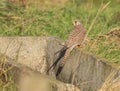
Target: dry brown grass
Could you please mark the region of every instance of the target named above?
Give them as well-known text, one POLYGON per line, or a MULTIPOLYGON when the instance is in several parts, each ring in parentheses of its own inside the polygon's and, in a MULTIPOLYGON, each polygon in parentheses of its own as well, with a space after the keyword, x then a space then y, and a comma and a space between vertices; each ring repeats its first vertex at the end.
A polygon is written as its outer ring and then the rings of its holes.
POLYGON ((98 91, 120 91, 120 77, 119 75, 116 79, 115 76, 117 73, 119 69, 120 71, 120 67, 119 67, 114 71, 110 73, 110 74, 105 81, 102 86, 98 91), (115 78, 115 79, 114 80, 114 78, 115 78))

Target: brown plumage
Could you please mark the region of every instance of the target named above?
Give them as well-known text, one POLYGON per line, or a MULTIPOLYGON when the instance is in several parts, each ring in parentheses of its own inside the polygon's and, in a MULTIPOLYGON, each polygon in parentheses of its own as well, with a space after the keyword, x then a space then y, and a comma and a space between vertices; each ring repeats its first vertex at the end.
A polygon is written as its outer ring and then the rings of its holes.
POLYGON ((70 54, 70 53, 73 49, 74 47, 78 45, 81 46, 83 43, 83 41, 85 37, 86 32, 85 29, 82 24, 79 20, 76 20, 72 23, 74 24, 74 28, 72 32, 70 34, 68 38, 68 39, 65 44, 65 48, 62 49, 65 49, 66 47, 66 51, 61 62, 60 63, 60 67, 63 67, 65 64, 66 60, 70 54))
POLYGON ((70 54, 70 53, 73 49, 74 47, 79 45, 80 46, 81 46, 85 37, 86 32, 85 29, 82 24, 79 20, 75 20, 73 23, 74 27, 73 31, 71 32, 69 36, 67 41, 65 42, 65 46, 59 51, 59 53, 60 51, 59 56, 56 60, 50 67, 47 72, 49 72, 49 71, 54 65, 54 69, 60 59, 63 57, 63 58, 60 63, 56 76, 60 73, 62 69, 65 64, 66 60, 70 54))

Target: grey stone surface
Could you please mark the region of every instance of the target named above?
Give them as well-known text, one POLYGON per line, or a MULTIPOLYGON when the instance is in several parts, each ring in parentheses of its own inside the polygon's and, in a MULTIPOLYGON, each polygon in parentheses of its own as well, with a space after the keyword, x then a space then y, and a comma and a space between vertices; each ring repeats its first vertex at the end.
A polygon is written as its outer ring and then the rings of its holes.
POLYGON ((15 68, 17 67, 13 68, 12 72, 12 76, 14 71, 14 76, 12 77, 17 77, 17 80, 15 81, 17 86, 17 91, 80 91, 79 88, 78 88, 71 84, 67 84, 54 79, 46 75, 41 74, 38 72, 34 71, 31 69, 27 67, 15 68))
POLYGON ((16 59, 16 62, 23 64, 30 67, 31 68, 40 72, 41 73, 46 73, 46 71, 48 67, 48 63, 52 63, 54 57, 53 57, 56 50, 57 52, 57 50, 59 46, 59 41, 58 43, 57 38, 53 37, 32 37, 28 36, 30 37, 0 37, 0 52, 4 54, 13 59, 16 59))
MULTIPOLYGON (((114 91, 119 91, 120 87, 120 80, 118 79, 120 75, 120 65, 118 64, 119 65, 112 63, 108 62, 104 59, 102 59, 90 53, 74 48, 67 60, 67 61, 60 74, 56 77, 56 75, 58 68, 59 62, 57 65, 55 69, 51 69, 48 74, 52 79, 55 78, 60 81, 68 84, 72 84, 79 88, 82 91, 108 91, 106 90, 110 91, 110 90, 106 84, 112 84, 114 91), (117 81, 114 80, 117 79, 117 81)), ((0 37, 0 52, 10 58, 14 59, 16 63, 20 63, 20 64, 32 69, 33 70, 43 74, 46 74, 46 72, 49 68, 54 62, 58 56, 58 53, 56 56, 55 53, 62 48, 62 41, 55 37, 0 37)), ((22 76, 18 78, 18 76, 14 76, 17 80, 15 81, 20 82, 19 79, 19 78, 24 79, 22 76)), ((26 75, 27 78, 32 79, 31 76, 29 77, 29 75, 26 75)), ((27 74, 28 71, 24 71, 25 73, 26 74, 27 74)), ((35 73, 33 71, 33 78, 35 73)), ((12 65, 15 62, 11 62, 12 65)), ((21 69, 23 68, 21 67, 17 67, 21 69)), ((69 91, 73 91, 75 90, 71 90, 69 91)), ((18 74, 20 74, 19 71, 18 74)), ((60 91, 65 91, 63 90, 62 90, 60 91)), ((15 73, 16 75, 16 70, 15 73)))
POLYGON ((71 83, 75 85, 81 89, 83 91, 97 91, 97 90, 102 88, 104 85, 104 83, 110 84, 113 80, 119 76, 120 67, 119 63, 118 65, 113 63, 111 63, 105 60, 95 56, 94 55, 87 52, 81 51, 77 49, 74 49, 71 53, 71 54, 68 59, 64 67, 61 72, 58 76, 57 79, 66 83, 71 83), (107 80, 109 77, 109 81, 107 80), (112 73, 112 77, 111 75, 112 73))

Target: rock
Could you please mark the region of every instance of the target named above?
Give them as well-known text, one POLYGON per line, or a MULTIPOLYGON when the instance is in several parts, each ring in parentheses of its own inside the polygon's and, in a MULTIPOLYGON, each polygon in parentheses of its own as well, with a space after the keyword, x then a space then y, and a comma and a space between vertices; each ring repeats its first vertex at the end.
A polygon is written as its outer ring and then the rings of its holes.
POLYGON ((57 40, 56 42, 57 38, 53 37, 0 37, 0 52, 6 55, 11 58, 16 60, 16 62, 23 64, 31 68, 40 72, 41 73, 47 74, 46 73, 48 67, 49 69, 48 64, 49 63, 51 63, 52 64, 54 56, 54 53, 60 48, 59 43, 57 40))
MULTIPOLYGON (((112 79, 107 78, 107 79, 104 83, 100 89, 100 90, 97 91, 119 91, 120 89, 120 75, 118 78, 117 76, 114 80, 112 79)), ((109 75, 109 77, 110 77, 110 76, 109 75)))
MULTIPOLYGON (((102 87, 105 83, 109 84, 116 78, 120 76, 120 65, 118 64, 119 65, 112 63, 111 63, 105 60, 95 56, 94 55, 87 52, 81 51, 77 49, 74 49, 71 53, 71 54, 68 59, 64 67, 61 72, 58 76, 57 79, 58 79, 63 82, 67 83, 71 83, 78 87, 83 91, 96 91, 101 88, 102 88, 102 87), (108 80, 109 77, 109 82, 108 80)), ((114 90, 117 91, 119 90, 114 90)), ((120 84, 120 81, 119 82, 120 84)))
POLYGON ((22 68, 21 71, 20 75, 19 73, 20 81, 19 79, 19 83, 18 87, 19 85, 18 91, 80 91, 78 88, 73 85, 67 84, 64 83, 51 78, 49 76, 43 75, 33 71, 26 68, 22 68))
POLYGON ((35 70, 34 70, 28 66, 24 65, 25 64, 18 63, 13 59, 12 59, 7 56, 3 54, 0 54, 0 59, 1 57, 5 60, 3 61, 7 63, 5 64, 4 65, 5 69, 6 69, 8 74, 10 75, 16 86, 16 90, 13 91, 80 91, 80 89, 75 86, 71 84, 64 83, 57 80, 52 77, 48 76, 44 74, 42 74, 39 72, 35 70), (7 68, 9 69, 10 67, 10 70, 7 70, 7 68))
MULTIPOLYGON (((72 84, 79 88, 82 91, 95 91, 103 89, 105 89, 105 91, 109 90, 107 83, 108 84, 112 85, 111 89, 114 89, 114 91, 119 91, 118 89, 120 88, 118 84, 120 83, 120 80, 115 81, 120 75, 120 65, 118 64, 111 63, 92 54, 76 48, 74 48, 67 60, 65 65, 62 70, 56 78, 57 71, 58 73, 59 61, 55 69, 50 69, 49 73, 46 73, 49 68, 54 62, 58 57, 59 53, 55 55, 56 52, 62 48, 62 43, 58 38, 54 37, 0 37, 0 45, 1 53, 15 60, 19 64, 26 66, 31 69, 40 73, 41 73, 39 77, 37 77, 35 76, 35 79, 39 78, 46 79, 45 73, 46 74, 48 74, 52 79, 56 79, 55 78, 60 81, 68 84, 72 84), (41 75, 45 74, 44 75, 44 76, 41 75)), ((37 74, 33 72, 32 75, 26 75, 27 78, 25 79, 33 79, 33 77, 37 74)), ((25 81, 26 84, 29 83, 24 80, 24 78, 25 76, 20 75, 19 70, 18 73, 20 77, 19 78, 23 79, 22 83, 25 81)), ((18 76, 12 76, 16 78, 17 77, 16 83, 20 82, 20 80, 19 82, 18 76)), ((26 69, 25 74, 32 74, 28 72, 26 69)), ((46 84, 50 82, 47 80, 48 81, 46 84)), ((23 67, 19 67, 17 68, 21 68, 23 67)), ((48 87, 50 86, 48 85, 47 85, 48 87)), ((16 70, 15 73, 16 75, 16 70)), ((65 90, 60 90, 63 91, 65 90)))

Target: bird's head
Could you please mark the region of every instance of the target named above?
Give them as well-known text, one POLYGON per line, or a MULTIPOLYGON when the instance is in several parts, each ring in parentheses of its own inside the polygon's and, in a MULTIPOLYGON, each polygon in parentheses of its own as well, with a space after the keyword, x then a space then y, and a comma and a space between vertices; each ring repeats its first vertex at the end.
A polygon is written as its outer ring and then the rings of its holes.
POLYGON ((74 20, 73 23, 74 27, 75 26, 81 25, 81 24, 80 20, 74 20))

